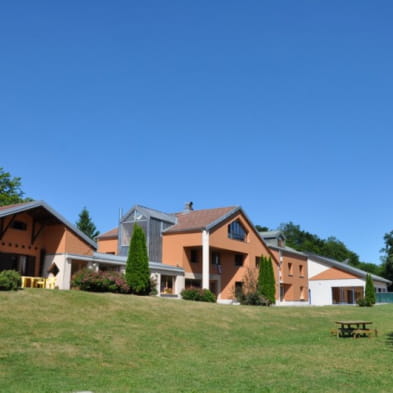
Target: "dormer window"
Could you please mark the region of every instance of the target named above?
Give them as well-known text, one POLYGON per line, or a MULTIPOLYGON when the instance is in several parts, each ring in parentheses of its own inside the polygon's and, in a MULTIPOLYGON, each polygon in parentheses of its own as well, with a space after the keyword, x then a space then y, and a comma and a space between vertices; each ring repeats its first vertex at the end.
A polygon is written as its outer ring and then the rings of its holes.
POLYGON ((228 225, 228 237, 232 239, 242 241, 246 241, 247 232, 239 220, 234 221, 228 225))

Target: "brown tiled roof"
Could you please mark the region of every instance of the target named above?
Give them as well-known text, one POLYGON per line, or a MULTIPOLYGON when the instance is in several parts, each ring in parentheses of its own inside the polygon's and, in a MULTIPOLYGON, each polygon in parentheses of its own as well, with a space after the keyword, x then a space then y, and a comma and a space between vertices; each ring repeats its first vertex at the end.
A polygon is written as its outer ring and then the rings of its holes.
POLYGON ((110 238, 116 238, 118 235, 118 229, 117 227, 113 229, 102 234, 97 237, 97 239, 110 238))
POLYGON ((201 230, 206 227, 218 220, 224 219, 227 214, 234 210, 238 208, 237 206, 232 206, 230 207, 226 207, 210 209, 191 211, 187 213, 178 213, 177 216, 178 221, 175 225, 170 227, 165 233, 181 232, 194 231, 201 230))

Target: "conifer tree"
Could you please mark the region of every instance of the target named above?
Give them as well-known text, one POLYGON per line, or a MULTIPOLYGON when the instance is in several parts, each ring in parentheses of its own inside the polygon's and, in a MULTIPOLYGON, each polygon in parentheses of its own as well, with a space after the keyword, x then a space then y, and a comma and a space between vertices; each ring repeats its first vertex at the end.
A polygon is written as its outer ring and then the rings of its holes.
POLYGON ((365 298, 366 302, 370 305, 372 305, 376 303, 376 299, 375 290, 372 278, 370 274, 367 274, 366 280, 365 293, 365 298))
POLYGON ((263 296, 267 299, 273 304, 275 303, 275 281, 273 267, 271 257, 267 258, 261 255, 260 266, 258 281, 258 290, 262 296, 263 296))
POLYGON ((94 224, 86 207, 84 207, 79 215, 79 219, 76 224, 77 227, 84 233, 93 240, 95 241, 96 238, 99 234, 99 232, 94 224))
POLYGON ((132 236, 130 243, 126 267, 126 279, 132 293, 140 295, 147 295, 150 290, 150 275, 145 235, 143 229, 135 223, 132 236))

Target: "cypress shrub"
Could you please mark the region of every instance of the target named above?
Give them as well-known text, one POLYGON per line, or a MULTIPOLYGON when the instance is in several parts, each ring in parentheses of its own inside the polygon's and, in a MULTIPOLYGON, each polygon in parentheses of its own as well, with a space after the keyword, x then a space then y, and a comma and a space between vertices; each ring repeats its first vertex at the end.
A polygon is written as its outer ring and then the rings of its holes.
POLYGON ((258 292, 272 304, 276 303, 275 302, 275 281, 273 267, 271 257, 267 258, 261 255, 260 267, 258 281, 258 292))
POLYGON ((375 304, 376 302, 376 297, 375 290, 374 286, 373 281, 370 274, 367 274, 366 280, 365 293, 365 300, 371 305, 375 304))
POLYGON ((135 224, 134 226, 133 233, 130 243, 126 267, 126 280, 131 292, 138 295, 148 295, 150 291, 150 275, 147 250, 146 245, 146 239, 143 230, 139 225, 135 224))

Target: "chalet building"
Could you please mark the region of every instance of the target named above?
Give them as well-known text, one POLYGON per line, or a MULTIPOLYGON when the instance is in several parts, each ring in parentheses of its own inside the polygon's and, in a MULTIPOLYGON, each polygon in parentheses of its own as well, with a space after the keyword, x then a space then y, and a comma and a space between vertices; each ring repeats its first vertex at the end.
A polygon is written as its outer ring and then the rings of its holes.
POLYGON ((259 260, 262 255, 272 258, 277 286, 275 293, 279 294, 278 276, 279 277, 278 263, 272 251, 268 248, 243 210, 237 206, 210 209, 194 210, 192 203, 188 203, 182 212, 174 214, 168 214, 142 206, 137 205, 124 215, 120 222, 116 240, 116 230, 109 231, 98 237, 98 243, 99 251, 123 256, 127 255, 130 240, 135 223, 141 226, 146 234, 148 254, 151 261, 180 269, 185 273, 181 275, 176 273, 164 274, 156 277, 159 281, 158 286, 161 294, 171 294, 179 295, 182 289, 190 287, 208 288, 215 293, 219 302, 230 303, 235 299, 235 292, 243 287, 246 275, 257 276, 259 260))
MULTIPOLYGON (((354 304, 364 293, 367 273, 341 262, 308 253, 299 252, 285 245, 285 237, 278 231, 258 233, 253 224, 241 207, 233 206, 210 209, 194 210, 190 202, 181 213, 168 214, 136 204, 121 219, 118 227, 99 236, 97 244, 43 201, 35 201, 26 203, 0 207, 0 270, 13 269, 18 271, 31 286, 41 285, 41 278, 50 279, 54 287, 69 290, 72 274, 86 267, 96 270, 125 270, 129 244, 135 223, 145 231, 151 276, 156 280, 158 295, 179 297, 182 290, 189 287, 208 288, 214 292, 221 303, 233 303, 236 291, 245 287, 248 278, 257 276, 261 256, 270 257, 273 263, 276 285, 276 303, 283 305, 312 304, 317 305, 340 304, 354 304)), ((377 292, 386 292, 390 281, 378 276, 371 275, 377 292)))
MULTIPOLYGON (((123 271, 125 267, 125 257, 110 255, 117 252, 97 253, 97 244, 43 201, 35 201, 26 203, 0 207, 0 271, 10 269, 18 271, 30 286, 35 286, 34 283, 45 282, 39 279, 51 279, 52 287, 60 289, 69 289, 72 275, 76 272, 87 267, 96 270, 108 270, 123 271)), ((183 274, 183 270, 172 266, 167 266, 157 263, 150 263, 150 269, 153 275, 159 275, 163 273, 176 274, 183 274)))

